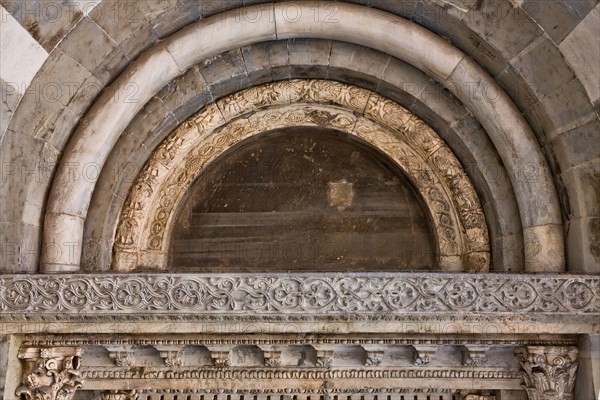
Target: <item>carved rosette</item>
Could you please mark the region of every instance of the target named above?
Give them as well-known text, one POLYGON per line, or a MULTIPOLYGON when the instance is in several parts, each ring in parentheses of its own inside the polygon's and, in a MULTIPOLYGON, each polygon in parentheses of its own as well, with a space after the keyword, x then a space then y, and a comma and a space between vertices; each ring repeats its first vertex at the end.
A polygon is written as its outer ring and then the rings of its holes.
POLYGON ((113 268, 119 270, 130 270, 138 268, 166 269, 169 238, 174 216, 186 192, 207 165, 237 143, 259 133, 274 129, 301 126, 317 126, 342 131, 366 141, 393 159, 406 174, 424 199, 431 215, 439 246, 440 270, 487 271, 490 263, 490 245, 485 216, 473 186, 453 153, 434 131, 410 112, 395 103, 367 90, 336 82, 313 80, 292 80, 273 83, 245 90, 219 100, 182 125, 162 143, 149 160, 135 181, 122 210, 115 238, 113 268))
POLYGON ((71 400, 77 389, 83 387, 80 377, 81 348, 61 348, 28 348, 20 350, 19 357, 23 363, 23 384, 17 388, 15 393, 18 398, 26 400, 71 400))
POLYGON ((577 366, 578 349, 572 346, 566 347, 557 347, 529 346, 516 348, 516 355, 522 367, 521 375, 524 381, 523 387, 527 392, 530 400, 572 400, 577 366))

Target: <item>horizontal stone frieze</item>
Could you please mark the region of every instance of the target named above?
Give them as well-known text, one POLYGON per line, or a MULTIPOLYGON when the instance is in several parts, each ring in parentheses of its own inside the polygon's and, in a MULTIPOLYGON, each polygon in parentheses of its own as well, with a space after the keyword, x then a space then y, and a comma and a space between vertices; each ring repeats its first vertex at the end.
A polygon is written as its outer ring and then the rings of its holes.
POLYGON ((75 314, 81 316, 130 314, 147 315, 241 316, 250 314, 260 316, 302 315, 327 316, 371 315, 395 317, 407 314, 433 314, 437 313, 492 314, 600 315, 600 277, 576 275, 459 274, 413 273, 312 274, 205 274, 163 273, 159 274, 130 273, 118 274, 0 275, 0 319, 10 314, 67 316, 75 314))

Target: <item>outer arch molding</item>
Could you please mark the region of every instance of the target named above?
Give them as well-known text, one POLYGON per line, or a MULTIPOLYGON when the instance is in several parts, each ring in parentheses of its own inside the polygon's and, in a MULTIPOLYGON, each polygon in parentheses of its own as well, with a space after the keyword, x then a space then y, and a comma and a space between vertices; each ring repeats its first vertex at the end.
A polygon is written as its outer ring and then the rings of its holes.
POLYGON ((51 261, 42 254, 42 270, 48 272, 79 270, 81 244, 76 255, 72 253, 72 243, 82 243, 84 222, 94 187, 94 183, 72 182, 68 165, 92 162, 103 165, 112 147, 131 119, 152 96, 166 83, 200 60, 234 47, 266 40, 301 37, 341 40, 378 49, 416 66, 445 84, 480 121, 490 136, 506 166, 514 187, 524 228, 526 251, 530 256, 526 269, 532 271, 564 271, 564 246, 559 205, 555 187, 546 161, 531 130, 508 96, 482 68, 440 37, 413 23, 384 12, 357 5, 339 4, 336 24, 314 18, 312 10, 326 4, 319 2, 304 2, 293 5, 302 11, 299 19, 291 20, 284 18, 284 11, 290 3, 254 6, 216 16, 197 23, 172 36, 140 57, 102 96, 89 113, 75 133, 62 160, 51 188, 44 224, 43 250, 52 242, 69 244, 61 253, 63 258, 51 261), (146 83, 139 93, 139 102, 131 104, 114 104, 112 95, 133 80, 146 83), (464 81, 496 88, 499 95, 493 103, 471 89, 473 85, 461 86, 464 81), (520 166, 523 159, 540 167, 535 181, 523 179, 520 166), (247 21, 238 17, 240 10, 251 14, 261 13, 260 20, 247 21))

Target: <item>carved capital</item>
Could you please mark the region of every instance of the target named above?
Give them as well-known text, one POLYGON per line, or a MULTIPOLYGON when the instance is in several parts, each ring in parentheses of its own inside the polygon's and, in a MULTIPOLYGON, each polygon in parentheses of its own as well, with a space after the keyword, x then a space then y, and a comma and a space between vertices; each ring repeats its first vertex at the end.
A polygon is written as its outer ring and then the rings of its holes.
POLYGON ((80 372, 81 348, 59 347, 48 347, 44 348, 34 347, 22 348, 18 356, 23 362, 23 384, 16 389, 15 393, 18 398, 26 400, 71 400, 77 389, 82 388, 82 382, 80 378, 80 372))
POLYGON ((524 381, 523 387, 527 392, 530 400, 572 400, 577 366, 578 348, 571 346, 567 347, 563 347, 527 346, 529 347, 520 347, 516 349, 515 353, 522 367, 521 375, 524 381))

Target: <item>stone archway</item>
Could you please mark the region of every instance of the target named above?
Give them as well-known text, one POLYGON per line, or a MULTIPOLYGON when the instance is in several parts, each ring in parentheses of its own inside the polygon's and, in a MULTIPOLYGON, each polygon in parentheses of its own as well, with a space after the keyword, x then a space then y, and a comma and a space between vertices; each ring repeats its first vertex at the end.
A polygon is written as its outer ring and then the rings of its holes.
POLYGON ((357 137, 383 152, 403 170, 423 198, 431 217, 438 244, 439 266, 442 270, 489 271, 490 250, 485 217, 474 189, 456 158, 434 131, 413 115, 398 105, 372 92, 336 82, 292 80, 249 89, 227 97, 211 105, 182 126, 163 142, 135 181, 124 207, 116 234, 113 268, 117 270, 130 270, 138 268, 165 268, 167 263, 168 244, 172 229, 173 218, 185 194, 203 168, 230 147, 251 136, 274 129, 299 126, 313 126, 338 130, 357 137))
POLYGON ((150 50, 132 65, 99 100, 76 132, 54 180, 48 202, 44 226, 43 249, 48 249, 52 243, 61 243, 60 259, 52 259, 42 254, 42 270, 48 272, 78 270, 80 266, 83 225, 94 187, 93 183, 70 183, 69 164, 93 162, 102 167, 115 142, 132 117, 166 82, 184 73, 186 69, 200 60, 230 48, 269 39, 303 37, 342 40, 382 50, 414 65, 441 82, 463 102, 482 124, 490 136, 506 166, 514 188, 523 224, 526 254, 535 256, 535 262, 526 266, 527 271, 564 271, 564 248, 561 217, 555 187, 548 166, 531 130, 508 96, 485 71, 461 52, 437 36, 407 21, 384 12, 348 4, 340 5, 338 12, 339 24, 328 24, 325 20, 314 21, 311 9, 323 5, 318 2, 293 4, 304 11, 298 20, 288 21, 285 16, 286 3, 243 9, 199 22, 150 50), (135 104, 114 104, 112 97, 132 79, 139 79, 149 83, 139 94, 139 101, 135 104), (536 180, 523 179, 518 160, 528 160, 536 169, 536 180), (477 88, 493 88, 498 94, 492 102, 482 97, 482 91, 463 86, 464 82, 473 82, 477 88), (261 17, 250 22, 239 19, 239 12, 257 12, 261 17), (202 40, 218 30, 217 39, 206 46, 198 47, 202 40), (403 42, 401 47, 395 39, 400 36, 412 38, 403 42), (68 246, 76 248, 76 255, 71 251, 68 246))

